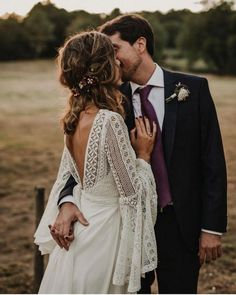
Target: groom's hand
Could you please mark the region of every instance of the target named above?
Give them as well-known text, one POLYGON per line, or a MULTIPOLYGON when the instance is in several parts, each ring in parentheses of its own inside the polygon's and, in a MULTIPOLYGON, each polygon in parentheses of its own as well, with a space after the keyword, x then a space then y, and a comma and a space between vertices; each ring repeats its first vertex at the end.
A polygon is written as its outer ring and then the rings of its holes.
POLYGON ((70 243, 74 240, 74 231, 73 233, 74 228, 73 226, 76 221, 78 221, 82 224, 86 226, 89 225, 88 221, 87 221, 83 215, 83 214, 75 204, 69 202, 67 203, 63 203, 58 214, 55 223, 51 226, 50 224, 49 226, 51 234, 53 238, 61 248, 66 248, 64 249, 69 250, 70 243))
POLYGON ((203 232, 201 232, 201 234, 199 242, 199 251, 198 255, 199 255, 200 264, 201 266, 204 262, 208 263, 212 261, 213 260, 215 260, 221 256, 222 254, 221 236, 219 235, 203 232))

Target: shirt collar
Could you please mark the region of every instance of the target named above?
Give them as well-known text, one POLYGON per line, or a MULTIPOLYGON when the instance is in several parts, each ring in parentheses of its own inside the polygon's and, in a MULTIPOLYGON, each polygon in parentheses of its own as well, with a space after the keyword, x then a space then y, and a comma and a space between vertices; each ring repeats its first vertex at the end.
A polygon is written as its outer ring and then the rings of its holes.
POLYGON ((158 87, 164 87, 164 74, 162 69, 159 65, 155 63, 156 68, 149 80, 146 84, 146 85, 140 85, 136 83, 132 82, 130 82, 131 87, 132 91, 132 96, 136 90, 141 87, 145 87, 147 85, 150 85, 158 87))

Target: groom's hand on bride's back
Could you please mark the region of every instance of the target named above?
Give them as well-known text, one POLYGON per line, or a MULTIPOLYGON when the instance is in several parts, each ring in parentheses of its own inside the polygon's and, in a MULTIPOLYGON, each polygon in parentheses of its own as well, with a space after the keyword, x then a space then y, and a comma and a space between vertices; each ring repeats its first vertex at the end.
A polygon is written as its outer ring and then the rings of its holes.
POLYGON ((74 223, 78 221, 79 222, 85 226, 88 226, 89 224, 83 214, 75 204, 68 202, 62 204, 58 215, 57 216, 55 223, 53 225, 49 225, 50 231, 51 234, 53 238, 61 248, 66 248, 64 249, 69 250, 69 247, 71 243, 74 239, 74 223))

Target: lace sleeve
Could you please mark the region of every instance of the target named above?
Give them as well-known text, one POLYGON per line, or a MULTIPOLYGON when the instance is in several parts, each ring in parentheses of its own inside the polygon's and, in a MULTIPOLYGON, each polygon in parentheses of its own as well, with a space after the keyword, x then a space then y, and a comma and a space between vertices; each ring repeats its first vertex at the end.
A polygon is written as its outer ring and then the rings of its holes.
POLYGON ((157 211, 157 199, 155 183, 152 171, 150 165, 143 160, 137 159, 134 151, 130 143, 127 128, 122 118, 119 114, 113 113, 106 124, 107 130, 105 149, 107 153, 108 161, 112 171, 120 196, 120 207, 122 219, 122 225, 120 245, 113 280, 114 285, 123 285, 128 283, 128 292, 137 292, 141 287, 141 277, 144 273, 152 270, 157 267, 157 253, 154 229, 157 211))
MULTIPOLYGON (((48 225, 54 223, 56 218, 59 211, 57 203, 58 201, 58 197, 61 191, 65 185, 68 179, 71 175, 77 180, 72 163, 71 162, 70 156, 66 147, 64 147, 58 173, 57 178, 53 186, 49 196, 47 204, 42 217, 34 235, 34 243, 37 244, 42 255, 51 253, 56 245, 55 241, 52 237, 49 230, 48 225)), ((79 207, 80 206, 79 199, 77 196, 79 194, 75 194, 74 197, 75 204, 79 207)), ((74 187, 78 190, 78 186, 74 187)))

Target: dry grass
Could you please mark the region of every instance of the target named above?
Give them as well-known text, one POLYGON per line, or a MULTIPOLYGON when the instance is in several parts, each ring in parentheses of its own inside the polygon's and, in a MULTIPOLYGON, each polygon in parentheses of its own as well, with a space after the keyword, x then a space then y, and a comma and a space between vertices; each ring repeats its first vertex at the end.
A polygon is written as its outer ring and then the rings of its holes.
MULTIPOLYGON (((62 147, 62 133, 58 124, 65 100, 66 92, 62 90, 57 82, 55 67, 52 61, 35 61, 33 62, 23 62, 1 63, 0 82, 0 150, 1 154, 0 163, 0 211, 1 215, 0 232, 0 293, 32 293, 33 269, 33 235, 35 227, 34 222, 34 186, 45 186, 48 193, 55 178, 62 147)), ((236 78, 228 77, 208 76, 210 87, 215 100, 223 136, 228 169, 229 207, 229 222, 228 233, 224 238, 224 256, 216 262, 202 268, 200 277, 199 292, 204 293, 236 293, 236 253, 235 249, 236 241, 235 229, 236 205, 235 193, 236 183, 236 130, 233 126, 236 122, 236 78)))

